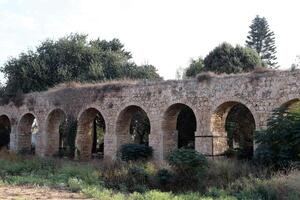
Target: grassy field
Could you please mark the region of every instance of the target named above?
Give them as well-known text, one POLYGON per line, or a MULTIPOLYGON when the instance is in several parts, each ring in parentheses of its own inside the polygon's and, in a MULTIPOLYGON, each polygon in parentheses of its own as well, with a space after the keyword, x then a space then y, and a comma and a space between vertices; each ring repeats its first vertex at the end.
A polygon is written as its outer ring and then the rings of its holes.
POLYGON ((300 199, 300 171, 295 169, 277 172, 255 166, 249 162, 232 160, 220 160, 210 161, 208 167, 204 170, 198 173, 192 175, 178 176, 173 172, 167 178, 157 173, 162 168, 172 172, 168 165, 164 163, 154 163, 150 162, 144 163, 104 162, 96 161, 85 163, 65 160, 53 159, 42 159, 28 156, 26 157, 13 154, 1 154, 0 161, 0 174, 2 186, 25 186, 44 187, 56 190, 64 190, 75 193, 81 193, 90 198, 105 200, 115 199, 120 200, 124 199, 135 200, 164 200, 175 199, 179 200, 214 199, 281 199, 300 199))

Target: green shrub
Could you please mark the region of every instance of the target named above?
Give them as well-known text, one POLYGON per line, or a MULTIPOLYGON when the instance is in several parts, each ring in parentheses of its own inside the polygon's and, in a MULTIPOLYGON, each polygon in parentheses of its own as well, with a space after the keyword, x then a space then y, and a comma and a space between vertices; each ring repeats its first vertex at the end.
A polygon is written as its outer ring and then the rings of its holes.
POLYGON ((70 191, 75 192, 77 192, 81 190, 83 183, 84 185, 83 181, 77 178, 69 178, 68 182, 68 186, 70 190, 70 191))
POLYGON ((128 190, 131 191, 144 192, 149 188, 147 187, 149 175, 147 173, 143 168, 136 167, 132 167, 128 169, 127 178, 126 182, 128 190))
POLYGON ((160 186, 166 186, 169 182, 170 184, 170 182, 173 177, 173 175, 169 170, 165 169, 162 169, 158 170, 156 175, 156 179, 158 182, 160 186))
POLYGON ((122 161, 127 161, 146 160, 152 157, 153 150, 152 147, 146 146, 147 145, 135 144, 125 144, 121 146, 119 152, 122 161))
POLYGON ((195 172, 196 170, 205 168, 207 165, 207 160, 205 156, 192 149, 188 149, 180 148, 182 149, 177 149, 171 152, 167 159, 168 163, 178 172, 195 172))
POLYGON ((259 163, 266 165, 273 165, 277 168, 285 167, 289 166, 293 162, 300 161, 300 111, 293 112, 285 108, 279 108, 274 111, 270 119, 268 120, 267 129, 257 132, 255 136, 257 144, 259 144, 256 150, 254 155, 254 159, 259 163))
POLYGON ((65 181, 67 181, 71 178, 76 178, 83 181, 87 184, 95 184, 97 185, 102 183, 100 177, 100 173, 93 167, 89 165, 68 164, 67 164, 61 167, 58 171, 59 178, 65 181))
POLYGON ((34 158, 32 159, 21 160, 17 162, 5 160, 0 160, 0 172, 1 170, 3 174, 11 175, 15 175, 30 174, 33 172, 36 174, 46 173, 49 174, 49 172, 53 172, 55 165, 54 161, 50 159, 46 159, 34 158))

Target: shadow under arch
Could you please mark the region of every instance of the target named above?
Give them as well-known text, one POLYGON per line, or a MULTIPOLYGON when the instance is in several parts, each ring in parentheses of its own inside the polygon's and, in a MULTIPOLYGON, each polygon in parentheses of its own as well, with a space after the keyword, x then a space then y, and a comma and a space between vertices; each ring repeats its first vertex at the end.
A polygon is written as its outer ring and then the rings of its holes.
POLYGON ((4 148, 9 149, 10 141, 11 125, 11 123, 9 117, 7 115, 3 114, 4 115, 0 115, 0 150, 4 148))
MULTIPOLYGON (((93 107, 90 107, 81 112, 78 118, 77 125, 77 129, 75 143, 76 150, 75 155, 76 158, 80 160, 87 160, 92 158, 92 153, 96 153, 94 149, 95 149, 95 145, 97 145, 97 138, 96 129, 97 129, 96 125, 96 121, 98 118, 101 122, 103 130, 103 137, 105 133, 106 124, 105 126, 105 120, 103 116, 99 110, 93 107)), ((102 148, 104 152, 104 148, 102 147, 102 148)))
POLYGON ((121 145, 131 143, 135 143, 148 145, 149 136, 151 129, 150 121, 146 112, 142 107, 135 105, 129 105, 124 108, 119 114, 116 123, 116 130, 115 130, 117 138, 117 147, 119 148, 121 145))
POLYGON ((61 142, 60 127, 65 121, 67 116, 63 110, 59 108, 55 108, 47 115, 46 122, 46 133, 45 140, 46 138, 45 145, 45 154, 46 156, 50 156, 57 155, 59 152, 61 146, 61 142))
POLYGON ((37 119, 33 113, 27 113, 23 115, 22 115, 18 123, 17 130, 17 151, 21 153, 28 154, 35 154, 35 150, 37 143, 37 136, 38 130, 39 128, 37 119))
POLYGON ((241 157, 250 158, 253 156, 254 146, 254 132, 256 129, 256 124, 255 119, 252 113, 248 107, 242 103, 235 101, 228 101, 220 104, 213 112, 211 118, 211 135, 213 136, 212 153, 213 156, 224 155, 225 152, 230 153, 226 150, 237 150, 241 153, 241 157))
POLYGON ((195 148, 195 133, 197 129, 197 123, 196 116, 192 108, 185 104, 181 103, 176 103, 169 106, 164 113, 162 121, 163 141, 163 157, 165 158, 174 149, 183 147, 188 148, 195 148))

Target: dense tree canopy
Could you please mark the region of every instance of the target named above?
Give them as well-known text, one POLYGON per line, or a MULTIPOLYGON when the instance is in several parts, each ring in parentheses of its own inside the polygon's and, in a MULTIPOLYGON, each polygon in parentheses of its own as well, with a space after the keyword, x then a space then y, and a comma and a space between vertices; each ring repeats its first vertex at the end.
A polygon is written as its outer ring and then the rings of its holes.
POLYGON ((257 52, 260 56, 264 64, 265 63, 268 67, 277 68, 277 61, 276 63, 277 58, 275 54, 276 54, 276 50, 274 32, 269 29, 269 26, 267 21, 265 17, 261 17, 257 15, 252 22, 251 26, 250 24, 250 29, 249 34, 246 41, 246 46, 253 49, 257 51, 257 52))
POLYGON ((187 77, 194 77, 202 71, 204 67, 204 62, 202 58, 200 56, 197 60, 191 59, 191 62, 188 68, 187 67, 184 73, 184 76, 187 77))
POLYGON ((222 43, 222 44, 218 46, 205 57, 203 71, 211 71, 217 73, 236 73, 252 71, 255 67, 260 66, 262 65, 261 60, 258 54, 253 50, 252 49, 239 46, 234 47, 231 45, 227 43, 222 43))
POLYGON ((97 39, 88 41, 87 35, 74 34, 61 38, 56 41, 52 40, 46 40, 39 45, 35 51, 29 51, 25 53, 21 53, 19 57, 8 60, 1 69, 7 79, 7 83, 5 89, 6 95, 14 95, 19 90, 25 93, 32 91, 41 91, 60 83, 68 81, 74 81, 89 82, 123 78, 142 79, 159 79, 155 66, 149 65, 137 66, 131 59, 131 53, 125 50, 123 45, 117 38, 110 41, 97 39))

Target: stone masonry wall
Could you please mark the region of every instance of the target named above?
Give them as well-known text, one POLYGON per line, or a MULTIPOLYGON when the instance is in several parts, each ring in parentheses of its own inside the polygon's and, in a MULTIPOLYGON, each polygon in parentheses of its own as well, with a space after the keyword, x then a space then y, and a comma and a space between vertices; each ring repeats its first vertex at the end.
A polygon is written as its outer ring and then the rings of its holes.
POLYGON ((19 151, 23 148, 28 148, 28 124, 32 123, 33 117, 37 120, 39 131, 36 138, 37 142, 36 154, 40 156, 49 156, 55 154, 58 150, 58 125, 65 116, 72 116, 78 120, 78 129, 76 141, 77 148, 82 150, 81 159, 86 159, 90 157, 91 147, 91 137, 90 133, 91 121, 97 112, 101 113, 105 121, 106 129, 104 147, 104 157, 109 158, 115 158, 118 147, 128 139, 128 120, 135 109, 142 109, 147 114, 151 127, 148 144, 154 148, 154 158, 159 160, 164 159, 168 152, 175 148, 177 143, 176 120, 181 108, 187 106, 193 110, 197 123, 197 129, 195 133, 195 149, 208 156, 218 155, 226 149, 226 134, 222 131, 227 110, 232 106, 238 103, 245 105, 251 112, 255 120, 257 131, 267 126, 267 120, 273 109, 291 101, 300 99, 300 71, 270 71, 266 72, 210 77, 189 80, 173 81, 126 83, 112 83, 52 89, 44 92, 27 94, 24 99, 22 106, 17 107, 12 103, 0 107, 0 116, 7 116, 11 123, 10 150, 19 151))

